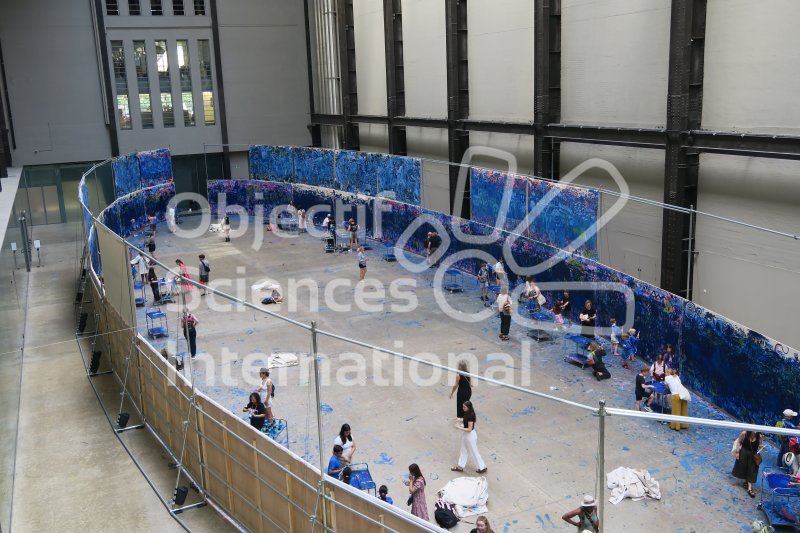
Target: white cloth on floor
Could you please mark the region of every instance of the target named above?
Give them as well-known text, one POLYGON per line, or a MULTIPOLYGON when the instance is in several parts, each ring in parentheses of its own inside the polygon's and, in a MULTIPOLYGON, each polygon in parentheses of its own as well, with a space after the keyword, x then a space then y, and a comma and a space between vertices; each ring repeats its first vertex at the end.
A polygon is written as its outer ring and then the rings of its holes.
POLYGON ((267 366, 271 369, 274 368, 295 366, 299 365, 298 356, 292 353, 280 352, 282 353, 272 353, 269 358, 267 366))
POLYGON ((607 486, 611 491, 611 496, 608 500, 613 504, 617 504, 625 498, 630 498, 636 501, 647 497, 660 500, 661 496, 659 483, 651 477, 647 470, 637 470, 625 467, 619 467, 606 475, 607 486))
POLYGON ((443 488, 438 491, 439 498, 456 506, 456 513, 459 518, 476 515, 484 514, 488 512, 486 505, 489 496, 488 491, 488 482, 485 477, 459 477, 448 482, 443 488))
POLYGON ((269 292, 276 291, 280 292, 281 287, 279 283, 273 280, 268 279, 263 281, 264 282, 257 283, 251 286, 252 291, 256 292, 258 291, 269 292))

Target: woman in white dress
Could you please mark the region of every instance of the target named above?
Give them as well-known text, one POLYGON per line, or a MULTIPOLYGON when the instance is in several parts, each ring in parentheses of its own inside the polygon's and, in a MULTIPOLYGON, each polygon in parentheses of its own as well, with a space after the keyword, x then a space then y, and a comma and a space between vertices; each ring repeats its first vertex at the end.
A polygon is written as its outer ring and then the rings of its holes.
POLYGON ((345 423, 341 427, 339 434, 334 441, 334 445, 338 445, 342 447, 342 457, 346 462, 350 463, 352 462, 352 458, 356 450, 356 446, 353 440, 349 424, 345 423))

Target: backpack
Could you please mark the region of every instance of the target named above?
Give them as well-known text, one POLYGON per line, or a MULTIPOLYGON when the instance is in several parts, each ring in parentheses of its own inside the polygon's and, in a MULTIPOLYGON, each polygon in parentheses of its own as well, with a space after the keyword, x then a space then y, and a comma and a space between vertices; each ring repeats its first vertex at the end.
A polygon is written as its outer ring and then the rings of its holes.
POLYGON ((276 389, 275 383, 273 380, 272 383, 271 397, 274 398, 275 394, 275 387, 276 389))
POLYGON ((208 262, 204 260, 202 262, 206 273, 210 273, 211 270, 208 262))
POLYGON ((458 524, 459 520, 453 509, 454 508, 453 504, 439 500, 435 504, 435 508, 434 517, 437 524, 444 529, 449 529, 454 527, 458 524))

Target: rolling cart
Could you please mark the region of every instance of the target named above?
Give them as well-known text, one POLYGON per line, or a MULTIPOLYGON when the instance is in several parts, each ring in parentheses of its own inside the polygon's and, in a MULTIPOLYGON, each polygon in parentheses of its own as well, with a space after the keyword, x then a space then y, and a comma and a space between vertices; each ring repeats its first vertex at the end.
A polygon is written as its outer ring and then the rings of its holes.
POLYGON ((446 271, 444 278, 443 289, 451 293, 459 292, 463 292, 463 273, 459 270, 450 268, 446 271))
POLYGON ((570 335, 565 338, 575 343, 577 351, 567 350, 564 355, 564 360, 571 363, 581 366, 581 368, 585 368, 590 365, 588 356, 581 351, 586 351, 589 343, 593 340, 579 335, 570 335))
POLYGON ((152 338, 163 336, 168 336, 167 317, 166 313, 162 312, 159 307, 154 307, 146 310, 146 324, 148 336, 152 338))
POLYGON ((779 469, 765 468, 761 475, 761 498, 758 508, 764 512, 767 521, 767 525, 786 529, 797 532, 800 527, 798 523, 798 512, 800 512, 800 485, 793 485, 795 478, 786 471, 779 469))
POLYGON ((374 497, 376 494, 376 484, 372 477, 367 463, 355 463, 349 465, 351 472, 350 485, 358 489, 371 493, 374 497))
POLYGON ((283 445, 288 449, 289 445, 288 420, 276 418, 272 424, 265 422, 260 431, 273 440, 283 445))
POLYGON ((177 283, 173 280, 168 280, 164 278, 160 278, 158 282, 159 291, 160 297, 160 301, 163 303, 174 302, 174 294, 176 293, 177 283))
POLYGON ((144 284, 140 282, 134 282, 134 289, 135 303, 136 307, 141 307, 145 305, 146 301, 144 286, 144 284))
POLYGON ((389 262, 393 262, 397 260, 395 253, 395 241, 386 241, 384 243, 384 247, 383 260, 389 262))

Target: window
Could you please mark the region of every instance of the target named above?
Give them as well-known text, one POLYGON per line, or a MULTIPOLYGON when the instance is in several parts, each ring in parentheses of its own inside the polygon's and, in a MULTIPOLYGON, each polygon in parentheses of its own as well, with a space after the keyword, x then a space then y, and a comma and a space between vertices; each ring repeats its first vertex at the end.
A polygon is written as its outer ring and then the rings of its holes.
POLYGON ((129 15, 133 16, 137 16, 141 15, 141 5, 140 0, 128 0, 129 11, 129 15))
POLYGON ((137 88, 139 95, 140 110, 142 121, 142 128, 147 129, 153 128, 153 121, 148 70, 146 49, 144 41, 133 41, 134 57, 134 61, 136 70, 137 88))
POLYGON ((119 15, 119 7, 118 0, 106 0, 106 13, 110 16, 114 16, 119 15))
POLYGON ((151 14, 155 16, 159 16, 163 15, 163 4, 162 0, 151 0, 151 14))
POLYGON ((185 15, 184 2, 183 0, 173 0, 173 14, 177 16, 181 16, 185 15))
POLYGON ((205 0, 194 0, 194 11, 195 15, 204 15, 206 14, 205 7, 205 0))
POLYGON ((204 124, 209 125, 215 125, 215 119, 214 96, 213 87, 212 72, 209 40, 198 40, 198 46, 200 66, 200 79, 202 94, 204 120, 204 124))
POLYGON ((188 40, 176 40, 178 61, 178 65, 180 76, 180 82, 181 96, 184 118, 184 126, 195 126, 195 115, 192 88, 192 84, 189 55, 188 40))
POLYGON ((167 50, 167 44, 166 40, 156 40, 155 45, 156 61, 159 83, 160 98, 164 127, 174 127, 175 123, 171 83, 167 50))
POLYGON ((123 44, 122 41, 115 40, 111 42, 111 54, 113 66, 113 71, 116 94, 117 112, 119 125, 120 129, 131 129, 131 121, 125 61, 123 44))

